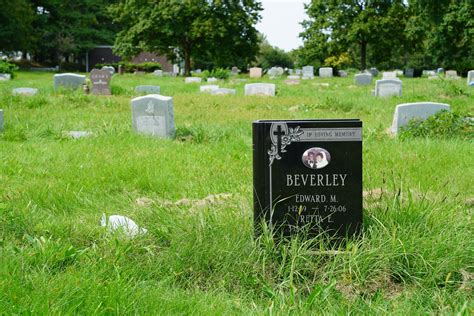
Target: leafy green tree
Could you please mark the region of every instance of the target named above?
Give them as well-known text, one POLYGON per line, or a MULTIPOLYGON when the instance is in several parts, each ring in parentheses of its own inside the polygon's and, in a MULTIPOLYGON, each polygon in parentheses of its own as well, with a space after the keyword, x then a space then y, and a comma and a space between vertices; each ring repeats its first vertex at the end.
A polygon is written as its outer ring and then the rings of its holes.
POLYGON ((35 31, 37 35, 33 51, 35 58, 39 61, 47 61, 56 62, 62 57, 70 59, 98 45, 112 44, 114 40, 117 27, 112 24, 112 21, 108 14, 108 7, 116 1, 110 0, 84 0, 80 1, 70 0, 33 0, 32 4, 36 8, 37 16, 34 23, 35 31))
POLYGON ((13 1, 9 0, 0 0, 0 51, 6 53, 16 51, 24 51, 30 49, 34 33, 32 23, 35 17, 35 12, 29 0, 17 0, 13 1))
POLYGON ((305 7, 310 19, 303 22, 304 32, 299 35, 306 41, 300 52, 305 62, 315 64, 322 64, 327 57, 340 55, 349 50, 355 51, 354 55, 359 57, 361 69, 365 69, 367 64, 367 54, 369 45, 376 46, 380 49, 384 49, 384 56, 391 52, 390 48, 402 45, 404 40, 403 33, 406 15, 406 6, 403 0, 380 1, 362 0, 336 0, 332 1, 320 0, 314 0, 305 7))
POLYGON ((167 55, 169 59, 176 60, 179 55, 184 61, 186 75, 190 73, 192 59, 209 61, 210 66, 226 67, 251 61, 257 52, 257 32, 254 26, 260 18, 259 12, 262 8, 260 3, 254 0, 241 0, 237 1, 227 0, 184 0, 180 1, 172 0, 159 0, 152 2, 145 0, 122 0, 117 4, 111 7, 111 12, 115 17, 115 21, 123 25, 123 30, 119 33, 115 42, 115 49, 117 53, 125 57, 131 57, 141 51, 146 50, 167 55))
POLYGON ((282 67, 293 68, 294 67, 294 63, 290 54, 281 49, 277 47, 272 46, 262 34, 260 40, 260 44, 259 55, 258 53, 256 64, 264 68, 264 69, 268 69, 274 66, 278 66, 282 67))
POLYGON ((408 23, 406 30, 407 35, 413 44, 411 47, 415 47, 418 54, 423 56, 424 64, 433 67, 441 66, 448 68, 454 68, 461 71, 474 68, 474 3, 470 0, 409 0, 410 8, 410 23, 408 23))

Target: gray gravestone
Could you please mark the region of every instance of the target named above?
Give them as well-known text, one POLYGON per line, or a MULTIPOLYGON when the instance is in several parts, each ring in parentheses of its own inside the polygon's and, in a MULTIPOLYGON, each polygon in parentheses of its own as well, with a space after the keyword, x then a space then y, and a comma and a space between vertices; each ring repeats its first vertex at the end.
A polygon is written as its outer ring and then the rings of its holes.
POLYGON ((219 87, 218 85, 202 85, 204 86, 200 86, 200 92, 204 92, 209 93, 220 88, 219 87))
POLYGON ((106 70, 109 71, 111 76, 114 74, 115 74, 115 68, 111 66, 104 66, 100 69, 102 70, 106 70))
POLYGON ((409 78, 413 78, 414 76, 414 69, 412 68, 407 68, 405 71, 405 77, 409 78))
POLYGON ((340 77, 347 77, 348 75, 347 71, 341 70, 339 70, 338 73, 340 77))
POLYGON ((448 104, 428 102, 418 102, 414 103, 410 103, 402 104, 397 105, 395 111, 392 124, 390 132, 396 135, 400 127, 405 126, 409 123, 409 121, 414 119, 423 120, 427 119, 430 116, 442 110, 450 111, 450 107, 448 104))
POLYGON ((37 94, 38 93, 38 89, 34 88, 29 88, 25 87, 23 88, 16 88, 12 90, 12 94, 15 95, 33 96, 37 94))
POLYGON ((85 84, 86 78, 85 76, 71 73, 65 73, 63 74, 55 74, 54 77, 54 88, 55 90, 60 88, 60 87, 72 89, 77 89, 82 88, 83 84, 85 84))
POLYGON ((11 79, 11 75, 10 74, 0 73, 0 81, 7 81, 11 79))
POLYGON ((234 66, 233 66, 231 70, 231 74, 234 75, 238 75, 238 74, 240 71, 238 67, 234 66))
POLYGON ((319 77, 322 78, 328 78, 333 77, 333 68, 331 67, 323 67, 319 68, 319 77))
POLYGON ((314 77, 314 67, 312 66, 306 66, 302 68, 302 79, 313 79, 314 77))
POLYGON ((209 77, 208 79, 207 77, 207 82, 210 83, 218 82, 219 80, 217 78, 213 77, 209 77))
POLYGON ((234 95, 236 94, 236 90, 234 89, 221 88, 211 91, 211 94, 214 95, 234 95))
POLYGON ((186 77, 185 79, 185 83, 189 84, 190 83, 200 83, 202 80, 202 78, 198 77, 186 77))
POLYGON ((248 96, 254 95, 265 96, 275 96, 275 84, 263 83, 256 83, 252 84, 246 84, 245 87, 245 95, 248 96))
POLYGON ((4 127, 4 114, 3 109, 0 109, 0 132, 3 131, 4 127))
POLYGON ((372 74, 370 73, 362 73, 360 74, 356 74, 355 77, 355 83, 358 85, 370 85, 372 82, 372 74))
POLYGON ((153 75, 160 77, 164 76, 163 75, 163 71, 161 70, 155 70, 153 73, 153 75))
POLYGON ((91 93, 95 95, 111 95, 111 90, 110 86, 111 74, 109 70, 105 69, 100 70, 96 69, 93 69, 90 74, 90 78, 92 85, 91 93))
POLYGON ((377 68, 373 67, 368 70, 372 75, 374 77, 378 76, 379 71, 378 70, 377 68))
POLYGON ((268 73, 270 76, 270 78, 274 78, 282 76, 284 72, 284 69, 281 67, 272 67, 268 72, 268 73))
POLYGON ((474 70, 472 70, 468 72, 467 77, 467 85, 470 86, 472 85, 470 84, 474 82, 474 70))
POLYGON ((133 129, 139 133, 145 134, 157 137, 168 138, 173 138, 175 135, 175 129, 173 109, 173 100, 171 97, 163 96, 155 94, 151 94, 133 99, 131 102, 132 112, 132 123, 133 129))
POLYGON ((141 85, 135 87, 135 92, 142 94, 159 94, 161 93, 160 88, 160 86, 150 85, 141 85))
POLYGON ((295 75, 300 76, 302 75, 302 69, 296 69, 295 71, 295 75))
POLYGON ((374 95, 378 97, 400 96, 402 95, 402 81, 398 79, 383 79, 381 80, 377 80, 374 92, 374 95))

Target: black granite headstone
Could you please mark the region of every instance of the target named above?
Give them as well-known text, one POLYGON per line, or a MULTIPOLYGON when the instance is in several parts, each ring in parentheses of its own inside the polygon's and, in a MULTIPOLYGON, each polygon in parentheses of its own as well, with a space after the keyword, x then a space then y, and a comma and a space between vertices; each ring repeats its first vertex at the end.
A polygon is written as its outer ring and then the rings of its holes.
POLYGON ((323 232, 337 236, 353 235, 360 230, 362 222, 362 122, 356 119, 350 120, 303 120, 299 121, 263 120, 253 122, 254 216, 256 232, 260 233, 261 224, 265 222, 277 235, 282 234, 287 237, 302 231, 308 232, 310 237, 323 232))

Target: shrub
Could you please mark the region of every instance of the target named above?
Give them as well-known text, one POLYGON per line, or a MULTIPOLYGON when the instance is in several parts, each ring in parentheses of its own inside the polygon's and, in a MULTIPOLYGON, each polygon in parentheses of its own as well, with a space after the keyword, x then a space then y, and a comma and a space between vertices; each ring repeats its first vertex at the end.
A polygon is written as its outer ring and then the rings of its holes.
POLYGON ((110 66, 114 67, 118 72, 118 66, 122 66, 124 70, 124 72, 131 73, 137 71, 152 72, 156 70, 161 70, 162 68, 161 64, 157 62, 147 62, 136 64, 130 62, 126 62, 122 61, 123 62, 113 63, 99 63, 95 65, 95 68, 100 69, 105 66, 110 66))
POLYGON ((12 79, 14 78, 14 71, 17 71, 18 69, 19 68, 15 65, 6 61, 0 61, 0 73, 10 74, 12 79))
POLYGON ((414 137, 445 138, 449 138, 474 139, 474 120, 469 117, 465 117, 459 114, 443 110, 431 116, 425 120, 411 120, 407 126, 401 128, 399 136, 403 139, 414 137))

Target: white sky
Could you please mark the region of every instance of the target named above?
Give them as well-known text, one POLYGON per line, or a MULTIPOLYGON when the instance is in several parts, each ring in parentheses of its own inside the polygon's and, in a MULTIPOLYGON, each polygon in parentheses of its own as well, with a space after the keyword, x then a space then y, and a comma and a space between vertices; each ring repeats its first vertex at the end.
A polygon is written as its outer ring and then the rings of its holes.
POLYGON ((311 0, 261 0, 264 9, 261 13, 262 19, 256 26, 257 30, 266 35, 268 40, 272 46, 276 46, 285 50, 285 51, 289 51, 302 45, 302 42, 298 35, 303 30, 301 25, 299 23, 307 18, 304 8, 304 3, 309 3, 311 0))

